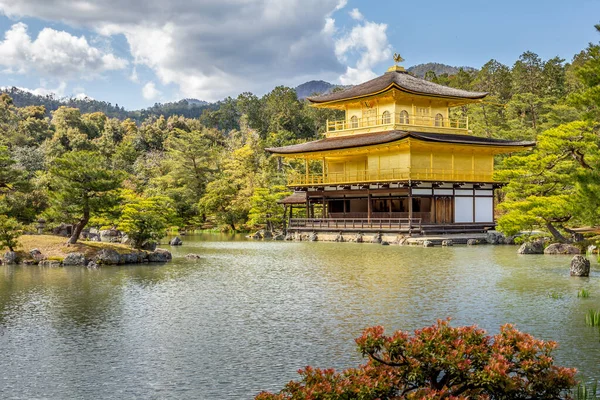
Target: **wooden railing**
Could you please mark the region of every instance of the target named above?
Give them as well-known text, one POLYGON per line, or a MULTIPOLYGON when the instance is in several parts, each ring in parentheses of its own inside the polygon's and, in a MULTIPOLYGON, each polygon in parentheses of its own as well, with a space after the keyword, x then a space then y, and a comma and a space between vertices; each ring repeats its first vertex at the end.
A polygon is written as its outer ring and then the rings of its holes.
POLYGON ((483 182, 493 182, 493 176, 492 172, 481 172, 470 170, 452 170, 425 168, 397 168, 393 169, 369 170, 358 170, 342 172, 330 172, 323 174, 293 174, 288 177, 288 185, 292 186, 296 185, 301 186, 313 186, 335 184, 346 184, 377 183, 395 181, 420 180, 437 181, 483 182))
POLYGON ((335 230, 340 229, 390 229, 403 230, 407 231, 411 229, 416 230, 421 230, 421 218, 334 218, 292 218, 289 222, 289 228, 296 228, 329 229, 335 230))
POLYGON ((389 125, 400 125, 426 127, 434 127, 454 129, 464 131, 468 131, 469 126, 468 117, 462 118, 450 118, 431 116, 423 116, 411 114, 397 113, 389 113, 370 117, 339 120, 331 121, 327 121, 327 132, 331 132, 374 127, 389 125))

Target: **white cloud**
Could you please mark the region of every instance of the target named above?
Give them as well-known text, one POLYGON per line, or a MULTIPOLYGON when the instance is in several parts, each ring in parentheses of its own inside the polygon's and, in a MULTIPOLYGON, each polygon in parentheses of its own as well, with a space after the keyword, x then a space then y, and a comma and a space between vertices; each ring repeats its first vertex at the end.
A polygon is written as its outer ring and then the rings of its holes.
POLYGON ((33 70, 41 76, 47 76, 57 79, 90 78, 106 71, 122 69, 127 65, 127 61, 108 53, 102 52, 98 49, 89 45, 85 37, 77 37, 63 31, 59 31, 49 28, 44 28, 34 40, 27 31, 27 25, 23 23, 15 23, 5 34, 4 40, 0 42, 0 65, 6 67, 8 71, 15 73, 26 73, 33 70))
MULTIPOLYGON (((41 96, 47 96, 49 95, 54 96, 57 98, 61 98, 65 96, 65 91, 67 87, 66 81, 60 82, 59 86, 55 88, 46 88, 46 82, 43 80, 40 82, 41 86, 35 89, 32 89, 24 87, 16 87, 16 89, 26 92, 41 96)), ((4 87, 0 87, 1 90, 9 90, 13 87, 2 86, 4 87)))
POLYGON ((139 77, 137 72, 137 68, 134 66, 131 73, 129 77, 130 80, 135 83, 139 83, 139 77))
POLYGON ((335 11, 342 9, 345 7, 346 7, 348 0, 339 0, 337 5, 336 6, 335 11))
POLYGON ((148 82, 143 86, 142 90, 142 94, 145 100, 153 100, 159 97, 161 93, 161 92, 157 89, 154 82, 148 82))
POLYGON ((350 16, 355 20, 360 21, 364 18, 362 14, 358 9, 359 8, 353 8, 349 13, 350 16))
POLYGON ((372 69, 380 63, 390 58, 392 52, 387 36, 387 25, 366 21, 353 27, 351 31, 335 40, 335 53, 340 61, 348 63, 350 56, 355 56, 357 59, 355 68, 348 66, 345 74, 340 77, 341 84, 355 84, 364 82, 366 77, 372 78, 376 76, 372 69))
MULTIPOLYGON (((366 76, 372 76, 374 66, 391 56, 385 25, 366 21, 358 9, 350 11, 355 25, 348 29, 337 27, 333 14, 347 6, 347 0, 206 0, 200 1, 170 0, 167 9, 163 0, 128 1, 114 0, 0 0, 0 12, 14 18, 26 16, 91 29, 106 37, 122 35, 126 38, 133 60, 130 80, 139 81, 136 66, 145 66, 155 73, 154 83, 179 87, 179 95, 207 100, 218 100, 229 95, 234 96, 243 91, 252 91, 259 94, 271 89, 276 84, 296 84, 301 78, 318 79, 330 79, 335 76, 342 82, 354 83, 366 76)), ((126 67, 125 61, 117 58, 104 45, 102 51, 88 44, 85 39, 71 36, 69 43, 74 40, 82 41, 78 48, 87 48, 103 57, 88 57, 93 59, 85 69, 99 72, 126 67)), ((66 75, 81 71, 76 68, 80 63, 71 63, 73 71, 63 66, 53 68, 66 75)), ((10 68, 28 69, 29 64, 21 62, 10 68)), ((11 58, 23 59, 19 52, 11 58)))
POLYGON ((353 85, 362 83, 378 76, 370 69, 361 70, 354 68, 348 66, 346 72, 339 77, 341 85, 353 85))
POLYGON ((153 70, 161 84, 176 84, 181 94, 208 100, 216 100, 248 90, 262 93, 275 84, 292 83, 299 76, 329 76, 343 73, 345 68, 336 57, 334 50, 334 22, 328 20, 332 13, 346 6, 347 0, 205 0, 201 1, 171 0, 167 9, 163 0, 127 1, 117 0, 0 0, 0 13, 16 18, 27 16, 92 29, 105 36, 124 35, 129 45, 135 65, 143 65, 153 70))
POLYGON ((74 98, 78 100, 93 100, 95 99, 82 92, 80 93, 76 93, 78 94, 73 95, 73 99, 74 98))

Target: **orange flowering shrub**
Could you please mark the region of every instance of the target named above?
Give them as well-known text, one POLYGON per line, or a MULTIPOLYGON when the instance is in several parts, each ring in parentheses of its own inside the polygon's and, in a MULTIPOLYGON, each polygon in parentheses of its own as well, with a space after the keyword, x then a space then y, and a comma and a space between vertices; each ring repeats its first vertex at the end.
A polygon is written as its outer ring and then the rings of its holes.
POLYGON ((359 351, 369 359, 366 364, 339 373, 329 369, 319 369, 308 367, 299 371, 302 379, 290 382, 277 394, 263 392, 256 396, 256 400, 277 400, 300 399, 305 400, 382 399, 568 399, 570 390, 576 384, 575 369, 556 366, 551 354, 557 343, 539 340, 508 325, 502 326, 499 334, 489 337, 485 331, 474 326, 453 328, 449 324, 449 320, 439 320, 436 324, 411 333, 399 331, 390 336, 385 336, 383 327, 378 326, 366 329, 356 341, 359 351))

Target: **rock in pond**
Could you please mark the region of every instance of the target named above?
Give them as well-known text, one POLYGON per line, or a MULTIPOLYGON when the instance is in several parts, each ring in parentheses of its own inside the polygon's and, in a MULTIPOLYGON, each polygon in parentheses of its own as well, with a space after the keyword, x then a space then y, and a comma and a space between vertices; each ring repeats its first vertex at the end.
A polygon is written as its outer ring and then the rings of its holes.
POLYGON ((45 260, 41 260, 38 265, 44 267, 60 267, 62 266, 62 262, 60 260, 50 259, 43 259, 45 260))
POLYGON ((153 252, 148 254, 148 261, 151 262, 167 262, 171 260, 172 256, 170 252, 164 249, 160 249, 158 248, 153 252))
POLYGON ((570 244, 558 243, 553 243, 544 249, 544 254, 582 254, 579 248, 570 244))
POLYGON ((313 232, 309 235, 308 240, 312 242, 313 242, 318 240, 318 236, 316 232, 313 232))
POLYGON ((157 247, 157 243, 152 241, 153 242, 147 242, 143 244, 142 249, 142 250, 155 251, 157 247))
POLYGON ((183 241, 178 237, 180 236, 176 236, 176 237, 172 239, 169 243, 172 246, 179 246, 183 244, 183 241))
POLYGON ((32 259, 38 263, 43 259, 44 259, 44 257, 40 250, 36 248, 30 250, 29 253, 32 259))
POLYGON ((441 245, 445 247, 453 246, 453 241, 450 239, 446 239, 442 241, 441 245))
POLYGON ((116 250, 110 249, 102 249, 97 253, 94 261, 100 265, 104 264, 105 265, 114 265, 119 264, 120 260, 120 254, 116 250))
POLYGON ((381 243, 382 239, 382 235, 381 233, 377 233, 376 236, 375 234, 372 240, 372 243, 381 243))
POLYGON ((523 243, 519 249, 517 250, 518 254, 543 254, 544 252, 544 245, 543 241, 539 240, 535 240, 535 241, 523 243))
POLYGON ((198 254, 191 253, 186 255, 185 254, 185 258, 189 260, 196 260, 201 258, 202 257, 198 254))
POLYGON ((432 241, 426 240, 424 241, 423 242, 423 247, 434 247, 434 243, 432 241))
POLYGON ((504 236, 502 233, 495 231, 488 231, 486 236, 486 240, 488 244, 496 245, 505 243, 504 242, 504 236))
POLYGON ((18 261, 18 256, 16 252, 12 251, 8 251, 3 255, 2 262, 4 264, 16 264, 18 261))
POLYGON ((120 254, 120 258, 119 263, 122 264, 132 264, 144 262, 144 260, 146 257, 146 253, 144 252, 136 252, 134 251, 130 253, 120 254))
POLYGON ((85 256, 83 253, 75 252, 67 254, 63 260, 63 265, 68 266, 84 266, 87 264, 85 256))
POLYGON ((476 239, 468 239, 466 244, 469 246, 478 245, 479 243, 480 242, 476 239))
POLYGON ((385 241, 381 241, 381 245, 385 246, 389 246, 390 244, 389 242, 385 241))
POLYGON ((98 263, 97 265, 94 261, 90 261, 87 265, 86 267, 89 269, 97 269, 98 267, 98 263))
POLYGON ((571 261, 570 268, 570 276, 588 277, 590 270, 590 262, 586 257, 579 255, 575 255, 571 261))

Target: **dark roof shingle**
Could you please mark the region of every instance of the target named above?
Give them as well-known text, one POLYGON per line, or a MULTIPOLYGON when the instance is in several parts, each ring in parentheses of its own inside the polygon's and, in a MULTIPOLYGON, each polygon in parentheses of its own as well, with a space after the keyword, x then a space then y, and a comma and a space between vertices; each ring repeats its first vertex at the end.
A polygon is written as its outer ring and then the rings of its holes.
POLYGON ((313 103, 321 103, 371 95, 387 88, 391 85, 397 86, 400 89, 415 93, 440 97, 444 97, 470 99, 481 99, 489 93, 481 92, 472 92, 440 85, 426 80, 414 77, 406 72, 396 71, 389 71, 382 75, 371 80, 344 90, 320 96, 306 98, 313 103))
POLYGON ((271 153, 278 154, 291 154, 343 149, 383 144, 393 142, 410 137, 420 140, 433 142, 457 144, 488 145, 508 147, 530 147, 535 145, 535 142, 523 141, 513 141, 465 135, 433 133, 413 132, 394 130, 393 131, 368 133, 326 138, 319 140, 304 143, 281 147, 267 148, 265 150, 271 153))

